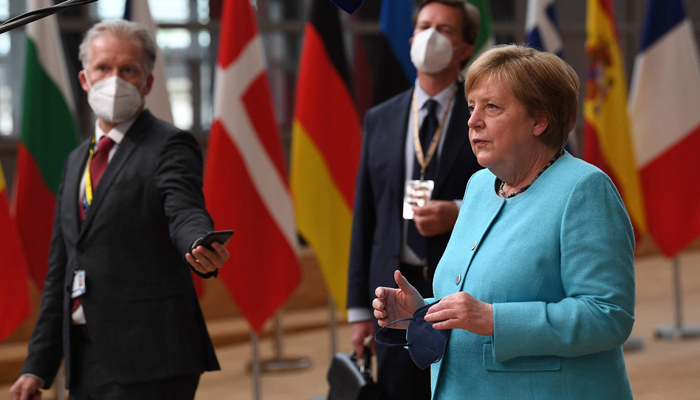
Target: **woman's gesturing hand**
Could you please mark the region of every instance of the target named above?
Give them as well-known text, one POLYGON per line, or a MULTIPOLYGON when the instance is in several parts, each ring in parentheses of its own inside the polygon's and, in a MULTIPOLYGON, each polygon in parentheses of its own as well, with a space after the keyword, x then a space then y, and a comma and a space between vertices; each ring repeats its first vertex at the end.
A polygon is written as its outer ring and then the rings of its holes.
MULTIPOLYGON (((375 291, 377 298, 373 301, 374 315, 378 320, 378 324, 383 327, 389 323, 398 319, 407 318, 411 317, 416 309, 426 304, 417 290, 416 290, 397 269, 394 273, 395 280, 399 287, 398 289, 383 287, 378 287, 375 291)), ((408 321, 392 325, 392 328, 401 329, 406 329, 408 325, 408 321)))
POLYGON ((442 321, 433 324, 433 328, 438 329, 463 329, 479 335, 490 335, 494 333, 493 310, 493 306, 487 303, 481 302, 465 292, 459 292, 445 297, 438 303, 430 307, 424 319, 429 322, 442 321))

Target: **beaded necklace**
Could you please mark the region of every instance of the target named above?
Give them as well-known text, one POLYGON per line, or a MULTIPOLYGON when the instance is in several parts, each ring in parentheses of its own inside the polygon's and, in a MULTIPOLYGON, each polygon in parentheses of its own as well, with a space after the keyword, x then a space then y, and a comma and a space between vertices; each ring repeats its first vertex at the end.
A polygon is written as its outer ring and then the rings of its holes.
POLYGON ((506 194, 503 189, 506 182, 502 181, 499 188, 499 193, 503 198, 508 199, 516 196, 524 192, 541 176, 544 171, 548 168, 560 157, 564 154, 564 149, 560 149, 550 161, 542 169, 532 181, 526 186, 510 194, 506 194))

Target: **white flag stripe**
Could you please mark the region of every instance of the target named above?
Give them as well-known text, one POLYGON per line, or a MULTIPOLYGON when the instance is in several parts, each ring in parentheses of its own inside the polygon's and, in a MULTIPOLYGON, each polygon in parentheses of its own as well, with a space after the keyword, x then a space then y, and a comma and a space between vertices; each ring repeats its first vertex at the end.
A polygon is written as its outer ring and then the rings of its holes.
MULTIPOLYGON (((232 61, 225 69, 218 65, 218 71, 225 71, 226 79, 226 86, 216 83, 216 89, 220 88, 223 90, 215 90, 214 111, 214 118, 216 119, 229 113, 231 108, 230 105, 220 99, 219 95, 230 97, 240 98, 259 75, 265 71, 265 67, 260 52, 261 40, 259 35, 256 35, 246 46, 236 60, 232 61)), ((218 74, 217 79, 224 75, 218 74)))
POLYGON ((526 27, 525 31, 529 34, 533 29, 537 28, 542 42, 543 50, 548 52, 557 53, 563 49, 563 42, 557 29, 553 22, 547 14, 546 9, 556 0, 529 0, 526 18, 526 27))
POLYGON ((690 22, 687 18, 637 57, 631 87, 628 110, 634 141, 637 167, 642 168, 681 140, 700 124, 700 77, 698 73, 700 67, 694 33, 690 22), (692 57, 688 57, 688 52, 692 52, 692 57))
POLYGON ((242 158, 249 175, 268 211, 276 222, 294 252, 298 252, 292 200, 284 181, 257 135, 247 113, 241 97, 256 78, 265 71, 260 55, 259 36, 255 37, 246 47, 239 57, 229 65, 228 69, 217 68, 215 106, 215 119, 220 121, 242 158))
MULTIPOLYGON (((72 90, 69 83, 69 77, 65 61, 62 43, 60 39, 58 26, 55 14, 43 19, 31 23, 27 25, 26 30, 28 36, 34 42, 42 68, 58 88, 62 94, 69 108, 74 115, 76 114, 75 103, 73 97, 72 90)), ((47 0, 27 0, 27 10, 33 10, 53 6, 53 1, 47 0)))
MULTIPOLYGON (((150 93, 146 98, 146 106, 155 116, 172 124, 174 122, 167 84, 167 78, 160 50, 156 45, 156 61, 154 65, 152 73, 154 77, 154 82, 150 93)), ((138 0, 133 0, 131 3, 131 19, 145 26, 155 40, 156 36, 156 29, 151 16, 148 1, 138 0)))

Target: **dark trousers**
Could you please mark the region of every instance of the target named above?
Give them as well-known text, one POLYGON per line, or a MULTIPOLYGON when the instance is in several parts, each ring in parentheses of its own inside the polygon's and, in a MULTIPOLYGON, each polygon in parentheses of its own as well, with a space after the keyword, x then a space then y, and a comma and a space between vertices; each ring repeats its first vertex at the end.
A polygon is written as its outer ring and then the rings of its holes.
POLYGON ((190 375, 132 384, 122 385, 113 380, 101 361, 97 351, 89 339, 89 335, 86 327, 73 327, 71 335, 71 365, 70 400, 193 400, 201 375, 190 375))
MULTIPOLYGON (((376 345, 377 363, 377 382, 382 389, 384 400, 427 400, 431 399, 430 378, 430 368, 422 370, 416 366, 405 348, 399 348, 376 345)), ((432 275, 426 280, 420 268, 405 265, 401 265, 401 272, 414 287, 425 297, 432 297, 432 275)), ((406 330, 400 329, 387 329, 385 338, 392 343, 401 343, 406 341, 406 330)), ((379 328, 375 321, 375 329, 379 328)))

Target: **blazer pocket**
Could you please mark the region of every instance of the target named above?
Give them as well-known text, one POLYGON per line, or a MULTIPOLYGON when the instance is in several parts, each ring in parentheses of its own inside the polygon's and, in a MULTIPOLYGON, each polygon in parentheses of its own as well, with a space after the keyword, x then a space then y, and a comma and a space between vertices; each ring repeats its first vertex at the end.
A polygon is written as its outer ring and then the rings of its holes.
POLYGON ((516 372, 551 371, 561 370, 561 361, 560 357, 547 355, 539 356, 528 356, 518 357, 498 363, 494 362, 492 344, 488 343, 483 345, 483 358, 484 368, 489 371, 516 372))
POLYGON ((180 284, 174 283, 169 283, 167 284, 162 284, 139 287, 131 287, 126 289, 126 298, 130 301, 141 301, 161 298, 185 295, 189 289, 180 284))

